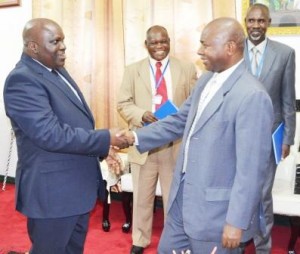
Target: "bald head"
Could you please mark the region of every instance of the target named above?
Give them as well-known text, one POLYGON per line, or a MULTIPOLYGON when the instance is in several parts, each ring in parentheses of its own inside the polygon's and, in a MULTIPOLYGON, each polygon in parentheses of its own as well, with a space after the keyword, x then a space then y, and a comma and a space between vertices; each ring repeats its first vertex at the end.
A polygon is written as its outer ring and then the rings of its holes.
POLYGON ((202 45, 197 53, 201 56, 203 63, 208 70, 216 72, 221 72, 229 68, 239 62, 243 58, 244 42, 245 37, 243 29, 240 23, 236 20, 232 18, 219 18, 214 20, 207 24, 202 33, 200 41, 202 45))
POLYGON ((210 32, 212 32, 215 34, 217 41, 218 39, 220 43, 225 43, 231 41, 235 42, 237 46, 237 51, 240 51, 242 55, 243 53, 244 45, 244 41, 245 37, 243 29, 240 23, 236 20, 232 18, 219 18, 214 20, 207 25, 205 29, 206 29, 210 32))
POLYGON ((168 37, 168 32, 166 28, 162 26, 158 25, 155 25, 151 27, 147 30, 146 35, 148 40, 149 36, 151 36, 151 33, 156 33, 160 32, 165 33, 168 37))
POLYGON ((252 5, 251 4, 247 11, 246 17, 249 16, 249 13, 252 12, 252 11, 257 9, 262 11, 264 15, 267 19, 271 19, 270 17, 270 13, 269 8, 265 5, 260 3, 256 3, 252 5))
POLYGON ((40 37, 43 32, 50 29, 54 26, 59 27, 59 25, 54 21, 49 19, 41 18, 38 18, 30 20, 25 24, 23 31, 23 43, 26 48, 28 44, 28 43, 32 41, 36 41, 39 40, 40 37))
POLYGON ((63 66, 65 62, 65 52, 66 48, 64 42, 64 34, 60 26, 54 21, 49 19, 41 18, 36 18, 38 19, 33 19, 27 22, 23 30, 23 52, 29 56, 37 60, 46 66, 50 68, 58 68, 63 66))

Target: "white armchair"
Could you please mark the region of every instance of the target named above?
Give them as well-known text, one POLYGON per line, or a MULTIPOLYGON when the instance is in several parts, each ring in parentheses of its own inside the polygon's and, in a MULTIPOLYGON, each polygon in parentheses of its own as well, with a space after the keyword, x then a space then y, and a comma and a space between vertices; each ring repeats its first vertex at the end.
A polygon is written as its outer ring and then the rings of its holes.
MULTIPOLYGON (((109 189, 109 187, 114 185, 119 181, 119 177, 118 177, 110 172, 109 172, 107 164, 105 161, 102 161, 101 164, 101 169, 104 180, 108 181, 107 182, 107 186, 109 189)), ((122 175, 121 176, 121 187, 122 191, 129 192, 133 192, 132 177, 131 173, 127 171, 122 175)), ((127 158, 127 154, 125 153, 119 153, 119 154, 121 158, 124 163, 124 165, 128 165, 127 158)), ((156 190, 156 196, 161 196, 161 189, 159 180, 158 179, 156 190)))

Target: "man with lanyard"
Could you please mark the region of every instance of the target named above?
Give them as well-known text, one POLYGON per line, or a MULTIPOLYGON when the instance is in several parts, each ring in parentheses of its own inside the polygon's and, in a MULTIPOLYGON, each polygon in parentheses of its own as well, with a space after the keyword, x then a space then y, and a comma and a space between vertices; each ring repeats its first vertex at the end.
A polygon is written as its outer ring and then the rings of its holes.
MULTIPOLYGON (((273 131, 277 128, 280 123, 284 122, 284 132, 282 148, 282 159, 286 158, 290 152, 290 146, 294 144, 295 126, 295 51, 290 47, 281 43, 266 38, 266 33, 271 21, 270 15, 268 7, 262 4, 253 4, 248 10, 245 19, 245 23, 248 36, 245 47, 244 56, 246 62, 253 75, 256 76, 266 89, 270 96, 273 104, 275 117, 273 127, 273 131)), ((272 188, 274 180, 276 167, 277 167, 275 160, 274 153, 272 152, 270 161, 268 178, 264 186, 262 198, 262 208, 266 222, 265 232, 261 232, 261 235, 255 235, 254 240, 257 254, 264 254, 271 253, 271 232, 273 224, 273 215, 272 188)))
MULTIPOLYGON (((170 40, 167 30, 161 26, 153 26, 148 29, 146 35, 145 46, 149 52, 149 57, 128 66, 125 70, 118 98, 118 110, 120 114, 128 124, 130 129, 135 130, 146 124, 150 124, 158 120, 153 113, 168 100, 172 101, 178 107, 184 102, 191 92, 197 78, 195 66, 191 63, 185 63, 169 55, 170 47, 170 40)), ((158 179, 160 180, 165 216, 166 214, 167 203, 176 157, 177 145, 172 143, 160 148, 154 149, 149 152, 141 154, 137 151, 135 147, 130 147, 128 154, 128 160, 131 165, 131 170, 133 179, 133 224, 132 233, 133 245, 130 253, 143 253, 144 248, 148 246, 151 241, 153 214, 153 207, 155 195, 155 190, 158 179)))

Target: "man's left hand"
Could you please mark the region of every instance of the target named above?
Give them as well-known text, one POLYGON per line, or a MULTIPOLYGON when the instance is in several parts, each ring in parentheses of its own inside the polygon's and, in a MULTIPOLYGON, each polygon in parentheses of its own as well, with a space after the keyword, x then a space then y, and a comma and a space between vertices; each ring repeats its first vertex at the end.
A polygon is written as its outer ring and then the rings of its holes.
POLYGON ((290 145, 283 144, 282 147, 282 159, 285 159, 290 153, 290 145))
POLYGON ((239 247, 240 242, 242 237, 242 229, 240 229, 228 224, 227 223, 224 227, 223 231, 222 240, 222 246, 225 248, 233 249, 239 247))

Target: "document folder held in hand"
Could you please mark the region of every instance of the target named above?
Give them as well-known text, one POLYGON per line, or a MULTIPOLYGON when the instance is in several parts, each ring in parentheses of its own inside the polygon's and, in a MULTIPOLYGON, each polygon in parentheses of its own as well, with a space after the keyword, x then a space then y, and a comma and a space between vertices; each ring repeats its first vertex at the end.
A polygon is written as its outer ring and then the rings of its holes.
POLYGON ((169 100, 167 100, 154 114, 158 119, 162 119, 169 115, 177 112, 178 110, 178 108, 169 100))
POLYGON ((272 139, 273 147, 275 158, 276 164, 279 164, 280 161, 282 156, 282 149, 283 139, 284 127, 284 123, 282 122, 276 129, 273 133, 272 135, 272 139))

